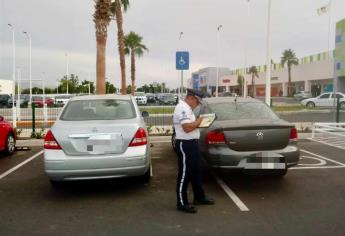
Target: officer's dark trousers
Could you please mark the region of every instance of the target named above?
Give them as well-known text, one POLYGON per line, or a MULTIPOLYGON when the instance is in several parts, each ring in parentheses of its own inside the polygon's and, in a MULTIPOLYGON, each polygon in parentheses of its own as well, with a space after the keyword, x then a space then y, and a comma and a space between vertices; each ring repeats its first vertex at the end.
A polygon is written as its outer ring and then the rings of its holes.
POLYGON ((191 181, 194 195, 194 199, 200 200, 205 198, 205 194, 203 188, 202 189, 200 164, 199 153, 198 140, 176 140, 175 150, 177 154, 178 158, 178 167, 177 186, 176 190, 177 196, 177 205, 181 206, 189 204, 188 199, 187 192, 189 184, 191 181))

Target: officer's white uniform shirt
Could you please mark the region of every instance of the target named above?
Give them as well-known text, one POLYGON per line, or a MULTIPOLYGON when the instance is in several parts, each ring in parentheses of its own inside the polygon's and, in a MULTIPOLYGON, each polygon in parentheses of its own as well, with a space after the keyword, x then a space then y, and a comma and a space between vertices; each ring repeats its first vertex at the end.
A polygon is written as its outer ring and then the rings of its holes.
POLYGON ((194 122, 196 119, 191 107, 185 102, 181 101, 175 108, 173 117, 173 121, 176 134, 176 139, 188 140, 195 139, 199 139, 200 137, 200 132, 198 128, 188 133, 185 132, 182 127, 182 124, 194 122))

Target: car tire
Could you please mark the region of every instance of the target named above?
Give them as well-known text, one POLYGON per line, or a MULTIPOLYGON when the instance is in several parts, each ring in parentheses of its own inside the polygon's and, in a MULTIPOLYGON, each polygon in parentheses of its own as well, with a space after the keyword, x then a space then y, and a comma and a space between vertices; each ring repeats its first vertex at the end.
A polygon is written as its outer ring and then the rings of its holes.
POLYGON ((5 153, 8 155, 14 154, 13 153, 15 149, 15 140, 14 135, 13 133, 9 133, 7 137, 6 142, 5 153))
POLYGON ((314 108, 315 107, 315 103, 313 102, 307 102, 306 105, 308 108, 314 108))
POLYGON ((53 188, 61 188, 63 185, 63 181, 50 180, 50 183, 53 188))
POLYGON ((144 175, 140 176, 140 179, 143 184, 144 182, 144 184, 149 182, 151 177, 151 164, 148 169, 145 173, 144 175))
POLYGON ((175 149, 176 142, 175 144, 176 140, 176 134, 175 129, 173 129, 173 133, 171 137, 171 144, 174 151, 176 152, 175 149))

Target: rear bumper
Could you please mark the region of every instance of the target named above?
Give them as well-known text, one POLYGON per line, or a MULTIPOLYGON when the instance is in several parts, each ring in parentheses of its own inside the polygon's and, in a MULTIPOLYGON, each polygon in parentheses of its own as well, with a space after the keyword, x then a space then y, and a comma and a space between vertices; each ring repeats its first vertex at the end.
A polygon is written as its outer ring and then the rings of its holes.
POLYGON ((210 166, 214 168, 233 169, 277 169, 288 168, 298 164, 300 156, 300 151, 297 144, 289 144, 286 148, 279 150, 262 151, 246 152, 239 152, 232 150, 225 146, 213 147, 209 148, 207 152, 202 152, 203 156, 210 165, 210 166))
POLYGON ((45 172, 50 179, 55 181, 72 180, 92 179, 113 178, 136 176, 144 175, 150 166, 150 158, 148 146, 141 146, 137 147, 131 147, 127 148, 126 152, 118 155, 101 155, 79 156, 68 156, 61 150, 44 150, 44 162, 45 172))

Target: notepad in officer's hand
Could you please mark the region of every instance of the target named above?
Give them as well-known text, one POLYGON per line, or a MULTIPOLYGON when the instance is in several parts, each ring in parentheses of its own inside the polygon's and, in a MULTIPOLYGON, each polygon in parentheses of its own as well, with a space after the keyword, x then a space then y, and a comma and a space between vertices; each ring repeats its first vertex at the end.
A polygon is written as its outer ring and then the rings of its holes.
POLYGON ((202 121, 198 127, 201 128, 208 128, 213 123, 216 118, 216 114, 214 113, 210 113, 208 114, 202 114, 199 116, 203 118, 203 120, 202 121))

